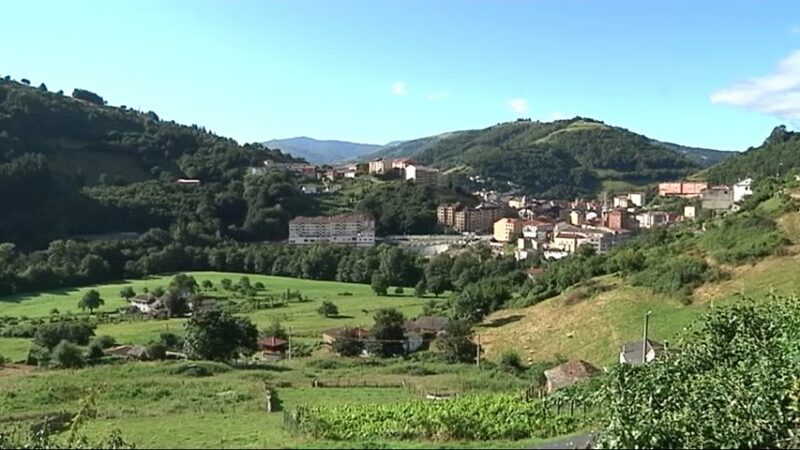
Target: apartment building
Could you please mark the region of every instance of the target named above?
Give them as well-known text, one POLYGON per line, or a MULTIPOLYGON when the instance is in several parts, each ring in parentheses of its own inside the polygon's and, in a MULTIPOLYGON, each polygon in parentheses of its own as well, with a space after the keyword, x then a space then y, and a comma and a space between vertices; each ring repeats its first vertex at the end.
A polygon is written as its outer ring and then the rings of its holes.
POLYGON ((437 218, 439 223, 460 232, 485 232, 493 229, 493 225, 497 220, 512 215, 512 211, 508 208, 504 208, 488 205, 481 205, 474 208, 470 208, 460 204, 451 204, 449 205, 442 205, 437 208, 437 218))
POLYGON ((378 158, 373 160, 369 162, 368 169, 369 174, 384 174, 388 172, 391 168, 391 160, 386 160, 382 158, 378 158))
POLYGON ((431 168, 415 164, 410 164, 403 167, 405 174, 405 180, 415 182, 413 183, 429 186, 435 186, 438 181, 439 172, 438 169, 431 168))
POLYGON ((297 217, 289 222, 289 244, 308 245, 319 242, 328 242, 332 244, 347 245, 362 247, 375 245, 375 223, 373 219, 364 215, 338 215, 340 216, 317 217, 297 217))
POLYGON ((733 206, 734 200, 734 192, 733 188, 726 186, 715 186, 701 191, 701 208, 721 212, 729 210, 733 206))
POLYGON ((658 188, 659 196, 672 196, 686 198, 696 198, 701 196, 701 190, 708 188, 708 183, 702 182, 696 182, 680 181, 676 182, 659 183, 658 188))

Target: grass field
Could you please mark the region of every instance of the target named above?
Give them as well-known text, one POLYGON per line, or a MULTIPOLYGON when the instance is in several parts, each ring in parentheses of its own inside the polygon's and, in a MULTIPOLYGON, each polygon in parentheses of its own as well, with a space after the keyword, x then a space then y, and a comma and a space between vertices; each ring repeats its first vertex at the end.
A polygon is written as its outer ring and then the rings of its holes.
MULTIPOLYGON (((272 369, 236 370, 219 364, 199 363, 219 372, 211 376, 199 377, 178 373, 178 369, 190 363, 172 362, 111 365, 73 371, 36 370, 0 376, 0 419, 11 420, 22 414, 77 411, 79 401, 93 392, 96 414, 81 431, 91 438, 102 438, 115 428, 138 448, 291 448, 295 447, 368 448, 392 447, 423 448, 499 447, 520 448, 530 446, 535 441, 501 442, 353 442, 319 441, 292 434, 283 426, 283 414, 279 412, 268 413, 264 410, 263 381, 291 383, 290 387, 278 388, 277 395, 284 410, 298 405, 397 402, 421 397, 420 390, 401 388, 312 388, 309 380, 317 375, 324 379, 344 374, 349 378, 392 380, 401 378, 420 388, 439 384, 449 377, 448 385, 458 386, 458 377, 482 376, 474 366, 428 365, 431 372, 442 370, 441 374, 426 376, 386 375, 408 365, 400 361, 384 361, 374 365, 352 363, 357 367, 330 370, 318 369, 307 361, 296 360, 272 369)), ((503 383, 508 388, 515 386, 512 381, 503 383)))
MULTIPOLYGON (((309 340, 319 340, 321 332, 326 329, 345 326, 371 325, 374 312, 381 308, 394 307, 409 317, 417 316, 427 300, 413 297, 413 289, 405 289, 406 294, 383 297, 376 296, 368 285, 287 278, 247 274, 252 283, 261 281, 266 287, 266 294, 280 294, 289 289, 298 291, 312 301, 301 303, 292 303, 284 307, 255 311, 245 315, 260 327, 265 327, 276 317, 298 338, 309 340), (332 301, 338 306, 340 315, 334 318, 321 317, 316 311, 323 299, 332 301), (347 296, 337 295, 345 292, 352 294, 347 296)), ((127 304, 119 295, 120 288, 130 286, 140 293, 145 286, 151 290, 159 286, 167 286, 173 276, 163 276, 152 278, 71 289, 65 289, 0 298, 0 316, 46 317, 54 307, 61 313, 80 313, 77 304, 83 293, 93 288, 98 290, 106 303, 100 310, 114 310, 127 304)), ((96 334, 113 336, 120 343, 146 343, 155 338, 163 331, 182 333, 184 319, 130 321, 99 325, 96 334)), ((217 290, 209 293, 217 296, 226 297, 231 294, 220 287, 220 281, 226 277, 236 282, 243 274, 215 272, 191 272, 197 281, 211 280, 217 290)), ((0 338, 0 354, 15 360, 24 358, 29 345, 23 345, 24 339, 0 338)))

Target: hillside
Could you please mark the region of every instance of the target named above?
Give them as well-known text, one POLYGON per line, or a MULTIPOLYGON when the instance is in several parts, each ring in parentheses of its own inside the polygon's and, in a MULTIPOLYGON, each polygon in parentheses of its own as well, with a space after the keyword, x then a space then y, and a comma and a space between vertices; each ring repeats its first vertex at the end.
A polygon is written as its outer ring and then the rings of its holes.
POLYGON ((577 117, 572 119, 549 122, 518 121, 500 124, 481 130, 460 131, 405 142, 382 149, 368 157, 412 157, 425 164, 444 169, 459 168, 459 172, 483 177, 496 186, 516 184, 535 194, 547 197, 567 197, 597 194, 606 183, 613 182, 640 185, 662 180, 678 178, 710 165, 728 156, 725 152, 685 147, 659 142, 621 128, 610 126, 596 120, 577 117))
POLYGON ((704 177, 713 183, 731 183, 747 177, 758 178, 777 175, 782 176, 793 171, 800 169, 800 132, 787 131, 785 126, 780 126, 775 128, 761 146, 749 149, 709 169, 704 177))
MULTIPOLYGON (((175 180, 180 177, 199 178, 204 186, 196 190, 206 191, 206 184, 225 183, 242 178, 246 167, 267 159, 290 161, 291 157, 258 145, 239 145, 235 141, 215 135, 196 125, 186 126, 162 120, 153 111, 145 113, 122 106, 108 106, 99 95, 77 88, 72 97, 50 92, 43 85, 37 88, 6 78, 0 80, 0 207, 0 235, 3 241, 30 244, 41 244, 70 234, 144 230, 153 223, 137 208, 119 208, 116 201, 135 202, 143 186, 152 192, 155 186, 161 192, 152 194, 153 198, 165 199, 164 191, 176 191, 175 180), (125 198, 113 198, 115 192, 125 194, 125 198), (99 201, 99 196, 110 201, 99 201)), ((163 206, 168 213, 197 205, 182 201, 183 194, 178 190, 175 202, 163 206)))
MULTIPOLYGON (((800 214, 797 210, 797 204, 778 194, 759 204, 751 211, 742 214, 763 217, 777 214, 776 224, 786 242, 782 247, 761 258, 720 262, 720 251, 709 246, 710 236, 693 238, 686 235, 670 243, 683 259, 705 253, 703 259, 722 274, 707 279, 684 296, 673 289, 656 292, 644 286, 636 286, 636 277, 627 277, 619 273, 592 278, 577 284, 556 296, 531 306, 498 311, 485 319, 480 335, 489 358, 496 358, 507 350, 517 350, 523 358, 533 361, 563 359, 584 359, 602 367, 615 361, 621 344, 641 339, 644 314, 651 310, 649 337, 662 342, 677 343, 685 328, 710 308, 734 302, 742 296, 762 297, 771 292, 790 295, 800 293, 800 281, 795 275, 800 272, 800 214)), ((759 246, 753 241, 738 244, 743 251, 750 251, 759 246)), ((618 259, 632 258, 632 253, 620 253, 618 259)), ((731 241, 741 241, 751 232, 746 232, 731 241)), ((730 234, 734 231, 727 231, 720 234, 730 234)))
POLYGON ((381 145, 365 144, 334 140, 318 140, 307 137, 297 137, 286 139, 274 139, 261 143, 266 147, 278 149, 295 157, 304 159, 309 162, 315 164, 328 164, 357 157, 374 152, 380 149, 381 145))

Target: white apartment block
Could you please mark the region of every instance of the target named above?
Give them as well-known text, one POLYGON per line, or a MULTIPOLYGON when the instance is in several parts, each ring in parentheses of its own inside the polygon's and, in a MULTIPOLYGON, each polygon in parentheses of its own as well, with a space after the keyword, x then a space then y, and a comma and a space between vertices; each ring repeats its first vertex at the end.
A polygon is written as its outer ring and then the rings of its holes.
POLYGON ((289 222, 289 243, 299 245, 308 245, 319 242, 327 242, 333 244, 366 247, 375 245, 375 223, 373 219, 363 215, 341 215, 325 217, 297 217, 289 222))
POLYGON ((743 180, 742 180, 733 185, 733 199, 734 203, 740 202, 743 198, 752 194, 752 178, 748 178, 743 180))
POLYGON ((438 180, 439 170, 419 165, 410 164, 404 167, 406 181, 411 181, 418 184, 427 185, 436 185, 438 180))

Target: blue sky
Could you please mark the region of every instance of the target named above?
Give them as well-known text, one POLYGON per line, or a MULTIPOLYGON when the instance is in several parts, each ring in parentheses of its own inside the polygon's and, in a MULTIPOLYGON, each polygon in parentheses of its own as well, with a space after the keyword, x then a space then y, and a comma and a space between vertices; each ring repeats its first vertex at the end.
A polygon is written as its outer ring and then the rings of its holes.
POLYGON ((800 120, 800 41, 800 2, 751 0, 595 1, 362 0, 206 1, 201 0, 61 1, 4 0, 0 6, 0 74, 46 84, 50 90, 85 88, 103 95, 109 103, 154 111, 167 120, 202 125, 215 132, 245 142, 297 136, 379 143, 461 129, 480 128, 522 117, 544 120, 578 115, 596 118, 655 138, 684 144, 739 151, 761 143, 775 125, 800 120))

